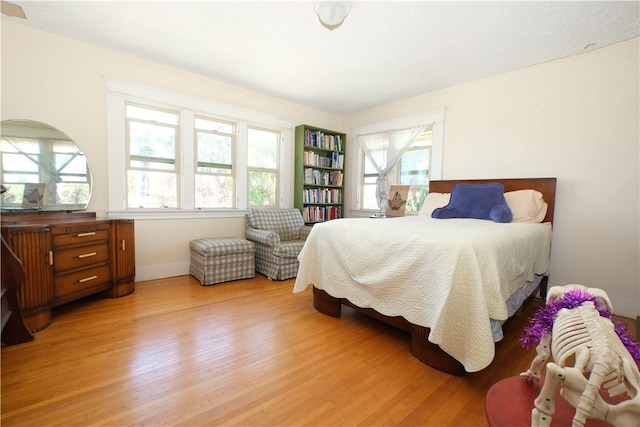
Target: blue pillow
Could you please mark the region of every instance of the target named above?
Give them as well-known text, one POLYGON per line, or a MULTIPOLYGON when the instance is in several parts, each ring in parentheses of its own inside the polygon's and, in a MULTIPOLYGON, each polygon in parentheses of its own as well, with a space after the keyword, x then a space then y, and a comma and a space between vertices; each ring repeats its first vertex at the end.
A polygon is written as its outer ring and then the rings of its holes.
POLYGON ((511 222, 513 216, 504 196, 504 186, 499 183, 477 184, 468 184, 463 183, 455 185, 452 189, 449 204, 441 208, 435 209, 432 214, 433 218, 447 219, 448 218, 471 218, 491 220, 501 223, 507 223, 511 222))

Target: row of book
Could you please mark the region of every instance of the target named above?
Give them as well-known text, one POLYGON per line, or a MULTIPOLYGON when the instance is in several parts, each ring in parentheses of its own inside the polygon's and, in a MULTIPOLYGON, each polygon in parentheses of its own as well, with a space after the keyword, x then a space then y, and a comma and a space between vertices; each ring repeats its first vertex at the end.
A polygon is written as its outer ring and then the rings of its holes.
POLYGON ((342 217, 341 210, 341 206, 328 206, 324 207, 316 206, 304 207, 302 214, 304 221, 308 223, 311 222, 320 222, 327 221, 340 218, 342 217))
POLYGON ((304 151, 303 156, 303 165, 324 167, 328 168, 343 169, 344 167, 344 155, 340 154, 336 152, 329 153, 325 155, 320 155, 314 152, 310 151, 304 151))
POLYGON ((327 171, 308 168, 305 168, 304 173, 304 184, 309 185, 342 186, 343 178, 343 173, 340 171, 327 171))
POLYGON ((303 190, 303 203, 307 204, 308 203, 342 203, 342 190, 338 189, 328 188, 312 188, 303 190))
POLYGON ((316 131, 305 129, 304 136, 304 145, 311 146, 331 150, 342 151, 342 144, 341 135, 331 134, 326 134, 321 131, 316 131))

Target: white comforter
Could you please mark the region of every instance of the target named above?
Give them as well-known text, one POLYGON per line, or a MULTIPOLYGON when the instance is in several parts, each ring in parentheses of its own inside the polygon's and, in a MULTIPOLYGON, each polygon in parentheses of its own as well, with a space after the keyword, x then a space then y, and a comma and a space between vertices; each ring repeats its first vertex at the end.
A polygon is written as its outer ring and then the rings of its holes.
POLYGON ((482 370, 493 360, 495 349, 489 319, 507 320, 506 300, 522 284, 533 279, 534 275, 547 273, 551 242, 551 224, 512 223, 502 224, 487 220, 465 219, 434 219, 423 216, 383 219, 341 219, 315 225, 299 255, 300 265, 293 291, 302 292, 311 284, 337 298, 346 298, 358 306, 372 308, 387 316, 402 316, 412 323, 431 328, 429 340, 454 357, 470 372, 482 370))

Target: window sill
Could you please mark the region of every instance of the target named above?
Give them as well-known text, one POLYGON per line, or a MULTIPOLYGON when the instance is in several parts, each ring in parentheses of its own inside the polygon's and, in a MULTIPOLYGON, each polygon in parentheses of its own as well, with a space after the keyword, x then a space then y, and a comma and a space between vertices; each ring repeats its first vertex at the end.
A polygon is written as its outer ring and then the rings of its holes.
POLYGON ((121 219, 150 220, 166 220, 210 218, 243 218, 249 211, 245 209, 211 210, 203 209, 190 210, 170 209, 140 209, 138 210, 121 210, 106 211, 108 218, 121 219))

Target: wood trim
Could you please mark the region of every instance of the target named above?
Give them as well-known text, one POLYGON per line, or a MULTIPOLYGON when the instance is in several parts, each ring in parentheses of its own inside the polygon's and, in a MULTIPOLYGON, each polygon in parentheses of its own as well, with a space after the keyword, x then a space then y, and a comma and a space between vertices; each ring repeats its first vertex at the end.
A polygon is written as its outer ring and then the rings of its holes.
POLYGON ((90 212, 81 211, 75 212, 49 212, 45 211, 33 212, 28 211, 16 212, 7 212, 3 211, 1 219, 2 224, 9 224, 7 225, 18 224, 49 223, 61 221, 67 222, 92 220, 96 218, 96 212, 90 212))

